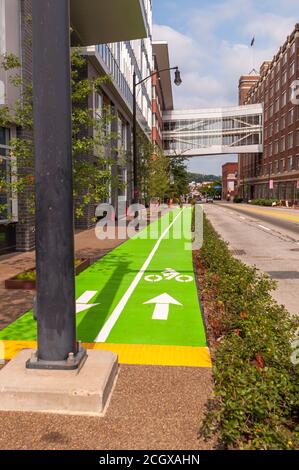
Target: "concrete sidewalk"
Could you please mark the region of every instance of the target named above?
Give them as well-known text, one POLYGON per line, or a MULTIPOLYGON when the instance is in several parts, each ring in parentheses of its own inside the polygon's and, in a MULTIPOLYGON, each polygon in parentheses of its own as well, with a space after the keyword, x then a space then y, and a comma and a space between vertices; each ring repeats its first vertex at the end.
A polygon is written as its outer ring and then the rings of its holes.
MULTIPOLYGON (((207 402, 213 387, 212 370, 207 368, 146 366, 142 365, 121 365, 118 377, 109 407, 105 416, 101 418, 50 414, 38 414, 11 412, 0 412, 0 449, 37 450, 93 449, 104 450, 159 450, 200 450, 211 449, 216 446, 214 441, 205 442, 202 438, 198 438, 198 433, 207 402)), ((14 321, 32 306, 34 292, 20 291, 8 291, 4 289, 4 280, 26 269, 33 267, 35 263, 35 252, 30 253, 16 253, 0 257, 0 329, 14 321)), ((124 241, 119 239, 102 241, 97 240, 93 229, 76 234, 76 256, 97 259, 124 241)))
POLYGON ((171 367, 143 366, 129 366, 121 365, 118 378, 106 416, 102 418, 91 417, 5 412, 0 412, 0 449, 35 450, 149 450, 199 450, 212 449, 215 444, 213 441, 206 442, 198 438, 198 432, 207 400, 212 390, 211 369, 171 367))

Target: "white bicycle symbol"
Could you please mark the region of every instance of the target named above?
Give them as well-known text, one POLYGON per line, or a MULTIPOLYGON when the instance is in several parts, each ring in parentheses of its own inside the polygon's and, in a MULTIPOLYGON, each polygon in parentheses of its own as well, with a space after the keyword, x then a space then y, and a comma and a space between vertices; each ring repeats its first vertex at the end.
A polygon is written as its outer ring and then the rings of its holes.
POLYGON ((184 275, 170 268, 167 268, 161 273, 162 275, 155 274, 146 276, 145 277, 144 279, 148 282, 154 282, 152 283, 160 282, 163 280, 169 281, 173 279, 178 282, 184 283, 187 282, 191 282, 193 281, 193 277, 188 275, 184 275))

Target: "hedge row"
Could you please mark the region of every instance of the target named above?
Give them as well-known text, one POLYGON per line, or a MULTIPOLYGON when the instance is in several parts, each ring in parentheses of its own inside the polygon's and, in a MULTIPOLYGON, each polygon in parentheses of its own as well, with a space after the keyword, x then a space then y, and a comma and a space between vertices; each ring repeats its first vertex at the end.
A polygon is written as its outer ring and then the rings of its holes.
POLYGON ((254 205, 265 206, 271 207, 274 204, 278 205, 279 201, 278 200, 268 199, 255 199, 250 201, 250 204, 254 205))
POLYGON ((243 264, 232 256, 227 245, 217 234, 207 219, 204 219, 204 244, 199 256, 204 272, 203 296, 208 313, 207 319, 215 337, 214 394, 209 403, 201 432, 207 439, 215 432, 221 436, 222 445, 229 449, 299 449, 299 366, 293 365, 291 358, 294 353, 291 343, 296 337, 296 333, 299 326, 299 319, 292 316, 272 299, 271 292, 275 287, 275 283, 256 269, 243 264))

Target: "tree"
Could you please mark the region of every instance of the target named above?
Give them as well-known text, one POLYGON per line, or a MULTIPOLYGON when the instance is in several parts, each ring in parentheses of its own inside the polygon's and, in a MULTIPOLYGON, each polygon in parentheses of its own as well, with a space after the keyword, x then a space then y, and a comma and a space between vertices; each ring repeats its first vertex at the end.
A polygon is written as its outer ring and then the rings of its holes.
POLYGON ((197 183, 210 182, 214 182, 220 180, 221 178, 220 176, 212 175, 208 175, 197 173, 192 173, 188 172, 188 175, 189 183, 193 182, 197 183))
POLYGON ((189 193, 189 181, 186 162, 187 161, 186 157, 182 156, 176 156, 170 158, 170 170, 172 182, 171 183, 168 191, 169 197, 173 198, 177 198, 181 196, 189 193))
MULTIPOLYGON (((94 80, 89 80, 84 73, 87 61, 78 48, 72 50, 71 56, 72 70, 72 134, 73 154, 74 198, 76 202, 75 214, 78 218, 83 214, 85 207, 90 204, 97 204, 102 200, 108 197, 111 187, 120 186, 118 178, 114 181, 111 175, 111 166, 116 163, 110 156, 117 153, 118 157, 118 163, 124 164, 127 155, 119 143, 119 135, 111 131, 112 123, 116 118, 109 107, 103 109, 102 115, 94 116, 94 110, 88 106, 88 100, 94 91, 98 91, 103 83, 109 80, 108 76, 99 77, 94 80)), ((19 72, 21 65, 19 59, 12 54, 8 54, 3 57, 0 65, 10 74, 9 81, 20 90, 20 97, 16 102, 13 110, 7 106, 0 108, 0 125, 6 127, 16 124, 18 128, 27 131, 26 136, 19 136, 11 141, 10 161, 11 173, 10 178, 0 178, 0 194, 9 194, 9 201, 0 205, 0 215, 7 212, 10 201, 14 195, 22 193, 29 184, 34 185, 34 148, 32 135, 33 125, 32 85, 24 83, 19 72), (19 170, 26 168, 25 172, 19 170)), ((25 195, 30 197, 30 210, 34 212, 34 190, 25 195)))
POLYGON ((150 196, 149 184, 150 176, 152 169, 152 160, 155 153, 155 148, 151 141, 149 140, 143 132, 139 130, 137 133, 138 164, 137 178, 138 180, 138 187, 141 194, 141 198, 145 204, 149 204, 150 196))
POLYGON ((156 150, 154 155, 152 157, 149 165, 148 186, 148 194, 150 198, 155 197, 159 197, 162 202, 166 195, 169 188, 170 174, 170 163, 168 158, 160 151, 156 150))
POLYGON ((221 181, 217 181, 212 183, 206 188, 207 195, 215 197, 215 196, 219 196, 218 197, 222 195, 222 183, 221 181))

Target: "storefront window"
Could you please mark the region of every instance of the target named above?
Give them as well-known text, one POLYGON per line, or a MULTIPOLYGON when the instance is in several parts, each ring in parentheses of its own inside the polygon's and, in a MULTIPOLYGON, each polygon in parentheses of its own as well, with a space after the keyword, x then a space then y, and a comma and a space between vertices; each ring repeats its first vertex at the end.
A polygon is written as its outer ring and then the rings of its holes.
MULTIPOLYGON (((4 128, 0 126, 0 181, 3 185, 4 183, 9 180, 10 176, 9 151, 8 142, 9 144, 9 129, 4 128)), ((9 219, 9 198, 7 192, 0 187, 0 222, 9 219)))

